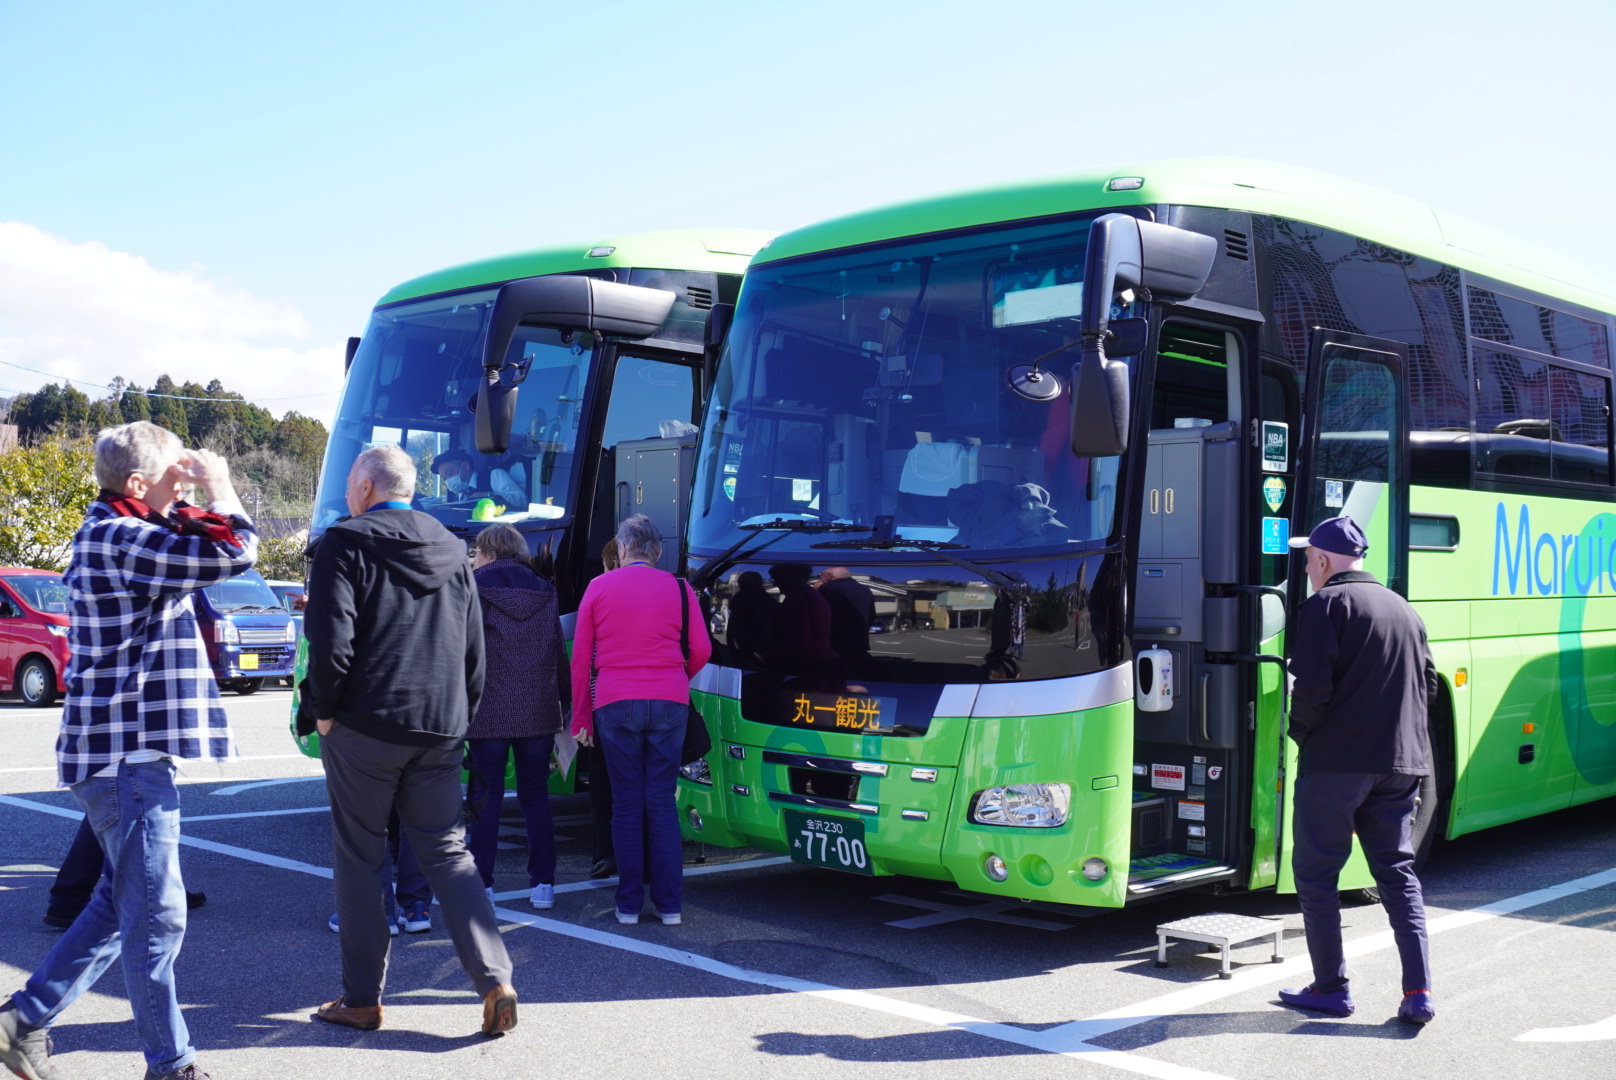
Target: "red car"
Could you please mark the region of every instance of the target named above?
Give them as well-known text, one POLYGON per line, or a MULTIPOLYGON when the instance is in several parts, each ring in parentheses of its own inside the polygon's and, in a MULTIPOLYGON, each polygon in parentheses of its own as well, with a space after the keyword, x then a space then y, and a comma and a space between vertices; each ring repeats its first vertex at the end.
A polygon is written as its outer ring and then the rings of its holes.
POLYGON ((0 692, 14 691, 27 707, 51 706, 65 690, 64 679, 69 657, 69 595, 59 572, 22 568, 0 568, 0 692))

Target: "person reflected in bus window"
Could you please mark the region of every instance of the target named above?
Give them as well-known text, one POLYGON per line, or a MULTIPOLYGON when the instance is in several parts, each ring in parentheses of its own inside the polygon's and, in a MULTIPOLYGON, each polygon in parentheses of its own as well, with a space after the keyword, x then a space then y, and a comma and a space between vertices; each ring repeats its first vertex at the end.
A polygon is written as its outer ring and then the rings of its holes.
POLYGON ((766 658, 771 668, 790 674, 835 678, 845 675, 847 669, 831 644, 831 609, 826 599, 809 585, 814 573, 809 564, 789 563, 770 566, 769 576, 781 595, 770 653, 766 658))
POLYGON ((1343 949, 1338 881, 1356 833, 1379 888, 1401 961, 1403 994, 1397 1017, 1421 1025, 1435 1018, 1422 890, 1414 868, 1413 820, 1423 779, 1433 772, 1427 716, 1439 684, 1422 620, 1406 600, 1362 569, 1368 545, 1361 528, 1347 515, 1323 521, 1305 538, 1292 538, 1291 547, 1306 547, 1307 573, 1315 593, 1299 608, 1290 668, 1293 681, 1289 734, 1298 745, 1298 776, 1294 790, 1293 870, 1313 972, 1313 982, 1303 989, 1278 992, 1284 1004, 1342 1017, 1354 1012, 1343 949))
POLYGON ((765 656, 771 649, 779 605, 775 597, 768 593, 763 576, 755 571, 745 571, 737 576, 735 593, 728 600, 728 624, 726 628, 726 641, 734 655, 733 662, 738 666, 763 667, 765 656))
POLYGON ((823 568, 818 577, 818 591, 827 601, 831 614, 831 645, 856 678, 873 678, 875 665, 870 653, 869 633, 875 618, 874 596, 869 587, 855 578, 846 566, 823 568))

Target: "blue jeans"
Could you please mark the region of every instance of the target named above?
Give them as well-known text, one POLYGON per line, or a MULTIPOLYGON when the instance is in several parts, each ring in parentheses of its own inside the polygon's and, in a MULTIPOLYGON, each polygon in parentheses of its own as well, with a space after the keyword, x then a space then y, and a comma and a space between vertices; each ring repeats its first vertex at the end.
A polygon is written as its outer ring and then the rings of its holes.
POLYGON ((1345 991, 1348 983, 1340 920, 1339 873, 1350 855, 1352 835, 1356 833, 1377 884, 1400 957, 1404 991, 1432 989, 1422 888, 1413 868, 1412 819, 1421 778, 1403 774, 1313 773, 1299 776, 1294 792, 1293 873, 1314 975, 1313 988, 1322 993, 1345 991))
POLYGON ((177 1070, 192 1062, 196 1054, 177 1000, 173 970, 187 923, 186 899, 179 866, 180 810, 172 760, 138 764, 122 763, 116 777, 92 777, 73 786, 72 793, 81 804, 106 858, 106 868, 85 910, 55 944, 23 990, 13 995, 20 1019, 31 1026, 48 1027, 120 957, 128 996, 148 1069, 155 1075, 177 1070))
POLYGON ((552 812, 549 799, 549 763, 555 737, 547 735, 514 739, 469 738, 466 743, 471 764, 468 798, 467 842, 485 887, 493 885, 500 816, 504 793, 507 757, 514 755, 517 797, 526 823, 528 850, 528 886, 555 882, 556 852, 552 812))
POLYGON ((653 907, 663 915, 682 912, 682 844, 676 810, 676 781, 688 707, 686 702, 634 699, 602 705, 594 710, 595 737, 605 749, 613 796, 612 835, 619 875, 616 903, 619 912, 638 915, 643 904, 648 878, 653 907))

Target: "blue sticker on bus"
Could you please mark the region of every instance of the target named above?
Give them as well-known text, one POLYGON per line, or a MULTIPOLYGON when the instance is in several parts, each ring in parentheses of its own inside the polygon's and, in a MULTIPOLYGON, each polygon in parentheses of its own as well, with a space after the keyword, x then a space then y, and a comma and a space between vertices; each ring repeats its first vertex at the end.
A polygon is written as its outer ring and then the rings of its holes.
POLYGON ((1285 554, 1289 549, 1289 519, 1274 517, 1263 517, 1262 522, 1262 553, 1267 554, 1285 554))

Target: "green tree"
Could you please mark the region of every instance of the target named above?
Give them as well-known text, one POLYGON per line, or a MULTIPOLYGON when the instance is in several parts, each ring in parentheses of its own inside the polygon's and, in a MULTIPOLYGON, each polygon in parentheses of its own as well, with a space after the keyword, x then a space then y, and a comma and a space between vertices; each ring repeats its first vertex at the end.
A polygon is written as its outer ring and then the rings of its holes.
POLYGON ((127 386, 119 399, 119 406, 122 422, 127 423, 151 419, 150 400, 139 386, 131 384, 127 386))
POLYGON ((93 443, 87 438, 43 442, 34 446, 22 446, 0 456, 0 564, 60 570, 66 567, 71 541, 98 489, 93 473, 93 443))
POLYGON ((271 434, 269 445, 274 452, 291 457, 301 465, 317 474, 323 459, 328 433, 321 422, 290 410, 276 425, 271 434))
POLYGON ((265 578, 298 581, 303 581, 306 574, 306 562, 303 555, 308 542, 306 533, 277 539, 261 538, 255 567, 265 578))
POLYGON ((186 402, 176 399, 180 389, 169 376, 165 374, 160 376, 153 385, 149 420, 175 433, 186 445, 192 445, 186 402))

